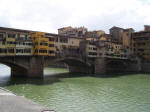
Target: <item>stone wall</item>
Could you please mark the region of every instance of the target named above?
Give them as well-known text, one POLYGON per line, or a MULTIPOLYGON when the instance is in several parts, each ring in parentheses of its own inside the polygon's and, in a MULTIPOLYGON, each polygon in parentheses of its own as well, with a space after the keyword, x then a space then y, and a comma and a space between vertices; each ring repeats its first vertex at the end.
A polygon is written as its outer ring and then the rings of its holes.
POLYGON ((43 78, 44 73, 43 75, 44 63, 44 58, 41 56, 37 56, 35 57, 31 57, 30 62, 30 66, 27 71, 28 71, 27 74, 28 77, 41 78, 43 78))
POLYGON ((138 58, 137 60, 131 61, 129 62, 127 68, 127 72, 132 72, 137 73, 141 71, 141 62, 138 58))
POLYGON ((102 75, 106 73, 106 59, 104 58, 96 58, 95 61, 95 74, 102 75))
POLYGON ((144 62, 146 63, 142 63, 141 66, 141 71, 145 73, 150 73, 150 63, 146 62, 148 63, 144 62))

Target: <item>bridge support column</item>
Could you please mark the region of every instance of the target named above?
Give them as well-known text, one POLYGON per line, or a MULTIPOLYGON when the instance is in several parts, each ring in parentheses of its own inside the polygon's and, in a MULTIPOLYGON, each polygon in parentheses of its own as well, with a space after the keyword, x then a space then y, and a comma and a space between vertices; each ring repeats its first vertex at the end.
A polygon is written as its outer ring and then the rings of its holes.
POLYGON ((30 66, 28 70, 27 71, 27 77, 38 78, 43 78, 43 74, 44 64, 44 59, 41 55, 40 57, 36 56, 38 57, 31 57, 30 62, 30 66))
POLYGON ((96 58, 95 61, 95 74, 98 75, 104 75, 106 72, 106 63, 105 58, 96 58))
POLYGON ((140 72, 142 68, 141 67, 141 60, 139 59, 134 60, 136 61, 131 61, 127 69, 127 71, 132 72, 140 72))
POLYGON ((28 63, 28 66, 25 68, 18 66, 12 66, 11 69, 11 76, 14 77, 23 77, 38 78, 43 78, 43 73, 44 63, 43 59, 44 60, 42 56, 38 56, 40 57, 31 57, 27 59, 27 58, 22 59, 22 64, 26 63, 24 62, 28 63))

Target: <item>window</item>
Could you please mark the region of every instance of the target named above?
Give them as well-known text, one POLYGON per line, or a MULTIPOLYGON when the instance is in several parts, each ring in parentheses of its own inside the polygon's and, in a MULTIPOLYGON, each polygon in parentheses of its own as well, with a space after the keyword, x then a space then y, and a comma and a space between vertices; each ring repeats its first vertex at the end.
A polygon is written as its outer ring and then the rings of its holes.
POLYGON ((39 50, 39 53, 47 53, 47 50, 39 50))
POLYGON ((2 45, 5 45, 5 41, 2 41, 2 45))
POLYGON ((89 42, 89 45, 95 45, 95 43, 91 42, 89 42))
POLYGON ((38 53, 38 50, 36 48, 35 53, 38 53))
POLYGON ((93 50, 97 50, 97 48, 93 48, 93 50))
POLYGON ((0 35, 1 40, 4 36, 3 34, 0 34, 0 35))
POLYGON ((89 52, 88 55, 97 55, 97 53, 95 52, 89 52))
POLYGON ((32 46, 32 43, 26 43, 26 45, 32 46))
POLYGON ((38 42, 35 42, 35 45, 38 45, 38 42))
POLYGON ((137 43, 138 46, 146 45, 146 43, 137 43))
POLYGON ((51 54, 55 53, 55 51, 51 51, 50 49, 49 53, 51 54))
POLYGON ((24 53, 24 50, 22 49, 16 49, 16 53, 24 53))
POLYGON ((41 46, 48 46, 48 43, 40 43, 41 46))
POLYGON ((137 50, 143 52, 145 50, 143 49, 139 49, 137 50))
POLYGON ((31 53, 31 49, 24 49, 24 53, 31 53))
POLYGON ((7 53, 7 50, 3 48, 0 48, 0 53, 7 53))
POLYGON ((14 53, 14 49, 9 48, 8 51, 8 53, 14 53))
POLYGON ((63 43, 68 43, 68 39, 66 38, 60 38, 60 42, 63 43))
POLYGON ((49 38, 49 41, 54 41, 56 39, 52 38, 49 38))
POLYGON ((101 53, 99 53, 99 56, 104 55, 101 53))
POLYGON ((49 44, 49 47, 54 47, 54 44, 49 44))
POLYGON ((8 41, 7 44, 14 45, 12 44, 16 44, 16 42, 10 41, 8 41))
POLYGON ((8 38, 15 38, 16 35, 11 33, 8 33, 8 38))

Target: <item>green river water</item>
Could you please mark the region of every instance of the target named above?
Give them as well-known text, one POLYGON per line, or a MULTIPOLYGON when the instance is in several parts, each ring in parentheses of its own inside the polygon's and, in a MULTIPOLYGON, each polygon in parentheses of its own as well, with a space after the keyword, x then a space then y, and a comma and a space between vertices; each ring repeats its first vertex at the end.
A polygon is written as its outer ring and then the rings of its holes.
POLYGON ((128 74, 121 76, 105 78, 96 77, 88 76, 79 76, 78 74, 74 74, 72 77, 71 74, 66 74, 66 77, 60 75, 52 76, 50 75, 62 72, 64 73, 68 71, 66 69, 62 69, 46 68, 45 71, 45 76, 44 80, 34 79, 10 78, 10 73, 9 68, 3 65, 0 65, 0 85, 5 88, 6 88, 19 95, 24 96, 34 101, 50 108, 56 110, 56 112, 150 112, 150 74, 133 74, 135 75, 128 74))

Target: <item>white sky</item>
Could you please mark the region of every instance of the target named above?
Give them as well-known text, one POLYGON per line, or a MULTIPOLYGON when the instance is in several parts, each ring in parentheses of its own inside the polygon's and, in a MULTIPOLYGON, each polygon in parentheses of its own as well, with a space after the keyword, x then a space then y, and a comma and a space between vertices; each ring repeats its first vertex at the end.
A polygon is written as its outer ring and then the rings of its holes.
POLYGON ((146 25, 150 25, 150 4, 149 0, 0 0, 0 26, 6 27, 10 27, 24 29, 43 31, 53 33, 57 33, 57 29, 63 27, 67 26, 71 26, 75 27, 84 26, 88 28, 90 30, 103 30, 107 32, 108 34, 108 30, 113 26, 116 26, 126 28, 132 27, 133 28, 137 31, 139 30, 143 30, 143 25, 148 24, 146 25))

